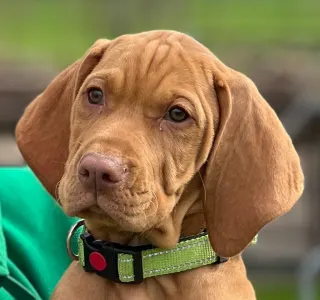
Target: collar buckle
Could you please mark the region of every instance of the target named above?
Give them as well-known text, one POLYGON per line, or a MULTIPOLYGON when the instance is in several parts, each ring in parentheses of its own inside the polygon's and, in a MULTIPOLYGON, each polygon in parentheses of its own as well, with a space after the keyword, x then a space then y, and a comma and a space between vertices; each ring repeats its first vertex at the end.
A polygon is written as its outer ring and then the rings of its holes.
POLYGON ((118 264, 118 254, 127 254, 131 255, 133 260, 133 264, 134 280, 128 283, 141 283, 143 280, 142 255, 140 250, 134 250, 129 246, 124 246, 117 243, 101 241, 102 240, 96 240, 87 232, 80 234, 80 237, 83 243, 83 251, 84 266, 85 271, 90 272, 94 272, 99 275, 105 278, 119 283, 124 283, 119 279, 118 264))

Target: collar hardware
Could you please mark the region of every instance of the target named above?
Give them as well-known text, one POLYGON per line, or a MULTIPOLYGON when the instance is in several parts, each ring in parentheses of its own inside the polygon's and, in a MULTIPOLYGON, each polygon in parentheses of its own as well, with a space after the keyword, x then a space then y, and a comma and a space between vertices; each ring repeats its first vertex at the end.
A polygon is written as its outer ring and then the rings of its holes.
POLYGON ((80 239, 79 244, 82 244, 83 250, 81 254, 79 252, 79 260, 83 267, 86 272, 94 272, 103 277, 107 279, 111 280, 115 282, 122 282, 119 277, 118 262, 119 254, 128 255, 132 256, 133 268, 133 276, 134 278, 133 283, 139 283, 143 281, 142 260, 141 251, 133 250, 134 247, 125 246, 115 243, 110 242, 106 242, 99 240, 95 240, 88 232, 84 232, 84 233, 80 235, 80 239))
POLYGON ((78 260, 78 255, 76 254, 72 251, 71 242, 72 239, 80 227, 85 226, 84 220, 80 220, 71 227, 68 233, 66 242, 66 246, 69 257, 73 260, 78 260))

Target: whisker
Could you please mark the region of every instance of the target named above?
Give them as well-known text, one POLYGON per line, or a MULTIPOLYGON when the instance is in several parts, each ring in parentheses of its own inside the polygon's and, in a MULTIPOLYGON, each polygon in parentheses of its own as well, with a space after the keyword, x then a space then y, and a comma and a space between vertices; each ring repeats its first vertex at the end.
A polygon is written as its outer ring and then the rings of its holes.
POLYGON ((207 197, 207 193, 203 178, 200 172, 198 172, 200 178, 203 186, 204 194, 204 204, 206 201, 207 197))
MULTIPOLYGON (((155 211, 159 210, 158 209, 158 203, 156 194, 153 191, 151 192, 153 196, 151 199, 151 203, 154 205, 156 205, 156 207, 155 211)), ((146 229, 142 231, 139 235, 139 237, 140 237, 145 234, 145 232, 148 230, 146 229)), ((152 218, 149 222, 150 223, 152 223, 155 218, 156 218, 156 214, 154 214, 152 218)), ((145 213, 145 217, 147 218, 147 216, 145 213)), ((146 235, 145 237, 147 237, 146 235)))
POLYGON ((55 187, 55 198, 57 202, 61 205, 62 205, 61 200, 58 194, 58 191, 61 180, 59 180, 55 187))

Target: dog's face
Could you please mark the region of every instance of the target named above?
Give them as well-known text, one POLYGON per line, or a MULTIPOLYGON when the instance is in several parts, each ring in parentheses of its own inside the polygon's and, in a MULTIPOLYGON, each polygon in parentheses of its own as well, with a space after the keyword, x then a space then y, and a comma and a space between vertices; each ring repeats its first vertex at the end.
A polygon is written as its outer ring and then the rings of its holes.
POLYGON ((276 116, 249 79, 224 65, 206 48, 188 36, 173 31, 156 31, 133 35, 126 35, 112 41, 99 40, 84 57, 58 76, 45 91, 30 106, 16 128, 18 144, 27 161, 52 194, 58 182, 58 197, 63 209, 70 215, 85 218, 87 225, 92 232, 144 233, 148 240, 161 247, 173 247, 186 224, 196 232, 206 225, 214 249, 222 256, 231 256, 237 254, 246 246, 261 227, 276 217, 288 211, 301 194, 303 181, 299 160, 290 140, 276 116))
POLYGON ((165 38, 152 39, 147 43, 143 42, 147 37, 135 39, 136 43, 130 43, 132 35, 119 41, 111 42, 102 59, 83 83, 78 92, 72 108, 70 148, 64 175, 59 186, 59 195, 62 206, 69 215, 80 216, 89 220, 98 219, 107 226, 114 226, 124 231, 142 232, 161 225, 172 212, 180 197, 185 186, 199 169, 203 162, 201 158, 208 155, 208 149, 203 149, 203 138, 208 124, 202 104, 207 99, 214 99, 212 84, 207 77, 208 73, 193 62, 193 57, 182 47, 177 47, 180 43, 176 39, 171 46, 165 38), (206 155, 199 155, 202 151, 207 151, 206 155))
MULTIPOLYGON (((172 213, 186 185, 199 170, 210 150, 203 141, 207 128, 212 126, 212 116, 207 120, 202 103, 209 99, 214 102, 214 93, 209 72, 201 69, 201 65, 196 63, 194 56, 186 51, 183 42, 173 38, 172 44, 168 43, 168 37, 162 37, 145 42, 147 37, 134 38, 135 43, 130 43, 133 37, 128 36, 119 41, 111 42, 100 61, 90 75, 84 81, 78 92, 72 108, 70 148, 64 175, 59 186, 59 196, 61 203, 67 214, 79 216, 86 219, 90 223, 99 220, 101 226, 112 227, 131 232, 144 232, 152 228, 162 228, 173 221, 172 213)), ((214 107, 218 110, 216 102, 214 107)))

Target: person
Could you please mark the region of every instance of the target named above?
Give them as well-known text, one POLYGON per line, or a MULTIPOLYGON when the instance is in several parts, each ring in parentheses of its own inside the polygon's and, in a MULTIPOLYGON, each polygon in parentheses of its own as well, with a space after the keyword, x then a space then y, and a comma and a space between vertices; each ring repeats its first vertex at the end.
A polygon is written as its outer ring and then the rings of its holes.
POLYGON ((52 292, 63 273, 71 262, 66 249, 66 237, 71 226, 78 220, 74 218, 67 217, 55 200, 51 197, 28 167, 0 167, 0 300, 7 300, 17 299, 18 300, 49 299, 52 292))

